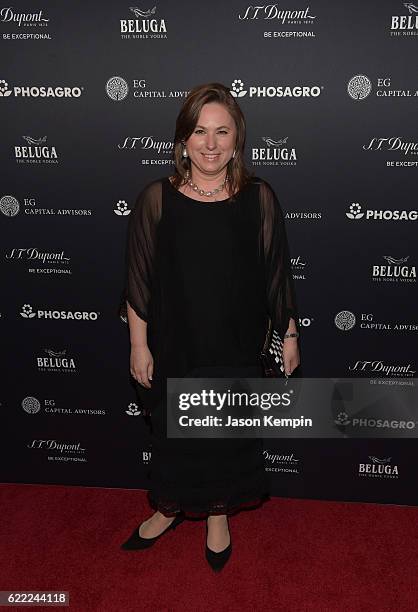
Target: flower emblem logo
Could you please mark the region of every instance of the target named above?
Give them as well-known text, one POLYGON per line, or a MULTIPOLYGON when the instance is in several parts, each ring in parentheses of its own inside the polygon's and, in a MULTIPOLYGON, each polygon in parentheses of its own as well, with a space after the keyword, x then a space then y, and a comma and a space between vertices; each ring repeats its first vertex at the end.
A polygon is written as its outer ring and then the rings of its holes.
POLYGON ((32 318, 36 316, 36 314, 37 313, 33 312, 31 305, 25 303, 20 314, 24 318, 32 318))
POLYGON ((232 85, 230 91, 231 95, 235 97, 241 97, 245 96, 247 92, 244 88, 244 84, 242 80, 238 79, 237 79, 232 82, 232 85))
POLYGON ((116 205, 116 207, 113 212, 117 215, 121 216, 125 216, 129 215, 131 211, 128 208, 127 202, 124 200, 119 200, 116 205))
POLYGON ((349 208, 349 212, 346 212, 346 216, 351 219, 358 219, 363 218, 364 214, 361 210, 361 205, 358 203, 352 203, 349 208))
POLYGON ((334 420, 335 424, 341 426, 346 426, 350 424, 350 421, 349 416, 345 411, 338 413, 337 417, 334 420))
POLYGON ((139 409, 137 404, 132 402, 128 405, 128 409, 124 412, 127 412, 125 413, 131 416, 137 416, 141 414, 141 410, 139 409))
POLYGON ((8 89, 8 83, 4 80, 0 80, 0 97, 6 97, 11 95, 12 91, 13 90, 8 89))

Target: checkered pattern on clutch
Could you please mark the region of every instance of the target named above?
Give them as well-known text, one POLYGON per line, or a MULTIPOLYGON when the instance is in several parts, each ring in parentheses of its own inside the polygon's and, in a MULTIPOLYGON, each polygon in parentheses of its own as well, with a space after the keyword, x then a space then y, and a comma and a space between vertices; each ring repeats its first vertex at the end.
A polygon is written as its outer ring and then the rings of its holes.
POLYGON ((276 330, 273 329, 271 319, 269 319, 269 324, 263 348, 260 354, 260 356, 263 367, 265 377, 281 377, 286 376, 285 371, 283 357, 283 342, 276 330))

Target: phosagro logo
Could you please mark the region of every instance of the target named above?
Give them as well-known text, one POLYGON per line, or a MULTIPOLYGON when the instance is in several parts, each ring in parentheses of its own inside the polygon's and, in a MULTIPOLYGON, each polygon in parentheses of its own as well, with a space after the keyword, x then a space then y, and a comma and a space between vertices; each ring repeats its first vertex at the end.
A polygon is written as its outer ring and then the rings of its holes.
POLYGON ((0 97, 8 97, 12 95, 16 97, 43 98, 79 98, 82 94, 84 87, 56 86, 26 86, 21 85, 10 88, 8 83, 4 80, 0 80, 0 97))
POLYGON ((233 97, 239 98, 244 97, 248 93, 250 97, 284 97, 292 98, 301 97, 317 97, 321 95, 322 86, 276 86, 272 85, 264 86, 250 86, 246 89, 244 83, 241 79, 235 79, 232 83, 230 92, 233 97))
POLYGON ((350 417, 347 412, 341 410, 337 415, 333 422, 338 426, 345 427, 349 425, 354 428, 383 429, 391 429, 410 430, 415 429, 418 422, 411 420, 406 421, 404 420, 391 419, 358 417, 350 417))
POLYGON ((81 320, 94 321, 98 319, 100 312, 90 311, 86 311, 42 310, 33 310, 31 305, 25 303, 20 312, 20 315, 24 318, 29 319, 37 317, 38 319, 49 320, 55 319, 62 320, 81 320))
POLYGON ((349 205, 349 210, 345 212, 346 217, 352 220, 358 220, 364 218, 367 220, 385 221, 389 220, 402 221, 416 221, 418 218, 418 210, 384 210, 380 209, 362 211, 362 206, 358 203, 353 203, 349 205))

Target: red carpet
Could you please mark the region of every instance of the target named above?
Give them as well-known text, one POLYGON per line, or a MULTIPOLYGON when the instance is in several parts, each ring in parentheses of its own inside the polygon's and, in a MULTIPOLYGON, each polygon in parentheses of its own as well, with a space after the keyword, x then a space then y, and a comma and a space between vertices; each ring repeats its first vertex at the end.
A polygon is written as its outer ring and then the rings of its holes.
POLYGON ((326 502, 272 498, 261 509, 244 511, 230 518, 233 554, 220 575, 213 574, 204 557, 205 530, 203 521, 187 521, 161 538, 151 550, 127 552, 119 549, 119 544, 128 537, 135 526, 151 514, 143 491, 40 485, 1 484, 0 489, 2 516, 0 531, 1 543, 0 590, 66 590, 70 592, 70 610, 79 612, 182 611, 229 611, 338 612, 395 611, 410 612, 418 610, 418 511, 415 507, 382 506, 371 504, 326 502))

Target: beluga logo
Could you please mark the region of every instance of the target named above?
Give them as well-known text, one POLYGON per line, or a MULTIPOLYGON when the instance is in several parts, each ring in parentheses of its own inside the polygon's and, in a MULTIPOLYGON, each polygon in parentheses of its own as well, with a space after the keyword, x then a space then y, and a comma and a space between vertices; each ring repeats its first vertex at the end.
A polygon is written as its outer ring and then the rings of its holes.
POLYGON ((407 10, 408 15, 392 15, 390 31, 391 36, 409 35, 408 36, 418 35, 418 4, 415 2, 402 2, 403 7, 407 10))
POLYGON ((165 20, 156 16, 157 9, 156 5, 150 9, 143 10, 137 7, 128 7, 132 15, 130 19, 120 19, 120 33, 122 39, 132 39, 167 38, 167 29, 165 20))
POLYGON ((372 265, 372 280, 380 282, 416 282, 416 266, 408 264, 409 256, 399 258, 395 258, 391 256, 382 256, 387 263, 378 265, 372 265))
POLYGON ((392 463, 392 457, 380 458, 373 456, 368 456, 370 462, 358 464, 358 475, 362 477, 377 478, 399 478, 399 466, 392 463))
POLYGON ((276 140, 268 136, 265 136, 260 139, 264 142, 264 146, 258 148, 252 146, 251 153, 252 164, 256 166, 259 165, 296 165, 297 155, 294 147, 289 147, 287 143, 288 136, 276 140))
POLYGON ((58 155, 55 147, 47 144, 47 137, 38 138, 36 139, 29 136, 23 136, 23 138, 26 142, 28 146, 14 146, 16 163, 51 163, 58 164, 58 155))

